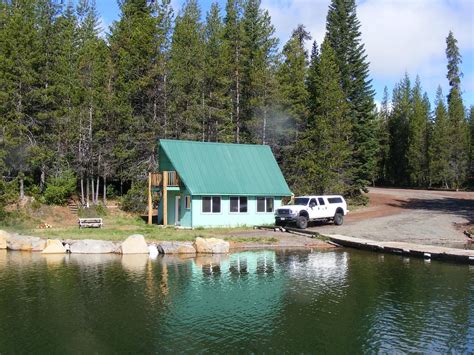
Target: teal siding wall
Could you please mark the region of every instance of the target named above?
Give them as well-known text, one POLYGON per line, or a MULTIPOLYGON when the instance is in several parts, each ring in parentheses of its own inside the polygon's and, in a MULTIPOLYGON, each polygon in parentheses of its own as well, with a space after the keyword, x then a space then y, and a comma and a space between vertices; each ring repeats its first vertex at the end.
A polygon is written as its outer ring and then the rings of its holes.
MULTIPOLYGON (((248 197, 248 213, 230 213, 230 201, 229 196, 221 196, 221 213, 202 213, 202 201, 201 196, 193 196, 191 209, 192 211, 192 227, 227 227, 250 226, 274 223, 274 212, 262 213, 257 212, 257 204, 256 197, 248 197)), ((281 206, 281 197, 274 197, 274 207, 275 209, 281 206)))
POLYGON ((193 203, 191 201, 191 208, 186 210, 185 206, 185 202, 186 196, 190 193, 186 190, 182 192, 181 199, 180 204, 181 202, 181 210, 180 208, 181 216, 181 221, 180 225, 184 227, 192 227, 192 207, 193 203))

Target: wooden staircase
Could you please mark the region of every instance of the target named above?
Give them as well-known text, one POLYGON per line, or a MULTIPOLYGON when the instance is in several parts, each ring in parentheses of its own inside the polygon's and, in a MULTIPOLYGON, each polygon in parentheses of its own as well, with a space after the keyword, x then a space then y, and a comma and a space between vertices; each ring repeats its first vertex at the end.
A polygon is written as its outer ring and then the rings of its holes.
POLYGON ((68 207, 71 213, 77 216, 79 207, 77 202, 73 199, 69 199, 68 202, 68 207))

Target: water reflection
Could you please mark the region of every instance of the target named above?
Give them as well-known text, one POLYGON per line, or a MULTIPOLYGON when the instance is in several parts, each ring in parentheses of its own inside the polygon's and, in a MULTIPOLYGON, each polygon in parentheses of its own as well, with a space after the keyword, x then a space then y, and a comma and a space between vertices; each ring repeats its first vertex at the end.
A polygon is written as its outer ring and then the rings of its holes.
POLYGON ((401 257, 352 251, 303 252, 287 251, 243 252, 229 255, 169 256, 152 259, 144 255, 42 255, 38 253, 5 252, 0 250, 0 353, 29 352, 248 352, 411 352, 416 351, 469 353, 474 351, 474 270, 473 266, 445 264, 401 257), (29 339, 21 343, 17 339, 29 339))

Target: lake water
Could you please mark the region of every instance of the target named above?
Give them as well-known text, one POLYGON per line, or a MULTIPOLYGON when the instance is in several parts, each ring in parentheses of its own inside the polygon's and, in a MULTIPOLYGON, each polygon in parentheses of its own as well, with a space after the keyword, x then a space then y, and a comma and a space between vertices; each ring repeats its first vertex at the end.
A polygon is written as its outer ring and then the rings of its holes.
POLYGON ((474 353, 474 267, 349 250, 322 252, 268 251, 237 253, 220 257, 215 256, 192 258, 162 257, 152 260, 145 256, 87 255, 48 256, 0 250, 0 353, 142 353, 209 352, 214 353, 243 352, 314 353, 435 352, 474 353))

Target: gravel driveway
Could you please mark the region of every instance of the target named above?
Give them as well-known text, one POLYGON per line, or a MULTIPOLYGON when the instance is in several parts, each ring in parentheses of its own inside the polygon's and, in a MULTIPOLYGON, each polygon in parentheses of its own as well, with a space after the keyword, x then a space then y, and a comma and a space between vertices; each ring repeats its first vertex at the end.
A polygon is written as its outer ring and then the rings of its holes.
POLYGON ((341 234, 349 236, 385 241, 398 241, 460 247, 465 244, 467 239, 463 233, 467 226, 474 223, 474 192, 452 192, 417 190, 392 189, 380 188, 371 188, 369 192, 370 202, 369 206, 349 213, 342 226, 326 225, 315 226, 310 228, 324 234, 341 234))

